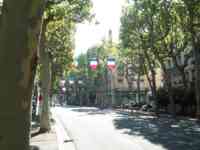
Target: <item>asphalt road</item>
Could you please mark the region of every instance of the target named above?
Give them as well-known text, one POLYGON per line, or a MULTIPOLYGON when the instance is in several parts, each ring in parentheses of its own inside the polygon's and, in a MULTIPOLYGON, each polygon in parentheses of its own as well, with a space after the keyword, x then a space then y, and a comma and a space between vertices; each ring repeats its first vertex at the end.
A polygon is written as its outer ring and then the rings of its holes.
POLYGON ((80 107, 67 107, 65 108, 57 107, 53 109, 53 112, 61 123, 65 129, 65 130, 73 140, 76 150, 200 150, 200 126, 191 120, 175 120, 167 118, 160 118, 160 119, 150 116, 134 114, 131 116, 122 113, 118 113, 111 110, 100 110, 96 108, 80 107))

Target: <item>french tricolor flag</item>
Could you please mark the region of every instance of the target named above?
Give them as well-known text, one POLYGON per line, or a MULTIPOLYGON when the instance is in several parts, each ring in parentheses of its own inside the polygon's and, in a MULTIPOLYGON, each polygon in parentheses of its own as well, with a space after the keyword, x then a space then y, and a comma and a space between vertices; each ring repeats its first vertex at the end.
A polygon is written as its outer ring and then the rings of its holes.
POLYGON ((115 68, 116 64, 115 59, 111 58, 110 57, 107 61, 107 65, 110 70, 111 68, 111 70, 115 68))
POLYGON ((91 60, 90 62, 90 66, 92 70, 95 70, 96 69, 98 64, 97 60, 91 60))

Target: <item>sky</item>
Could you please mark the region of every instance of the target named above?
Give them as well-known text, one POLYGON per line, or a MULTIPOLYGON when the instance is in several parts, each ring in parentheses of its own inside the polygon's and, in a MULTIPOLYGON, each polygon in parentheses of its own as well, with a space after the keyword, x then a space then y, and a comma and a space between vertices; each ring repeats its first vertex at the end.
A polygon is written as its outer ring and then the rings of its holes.
POLYGON ((92 13, 96 14, 95 15, 95 20, 99 21, 99 24, 91 23, 85 23, 79 24, 77 25, 77 29, 75 37, 75 56, 77 56, 82 53, 86 53, 87 49, 101 42, 104 38, 108 37, 108 33, 111 28, 113 36, 113 41, 117 42, 119 33, 120 24, 121 10, 125 0, 92 0, 93 6, 92 13))

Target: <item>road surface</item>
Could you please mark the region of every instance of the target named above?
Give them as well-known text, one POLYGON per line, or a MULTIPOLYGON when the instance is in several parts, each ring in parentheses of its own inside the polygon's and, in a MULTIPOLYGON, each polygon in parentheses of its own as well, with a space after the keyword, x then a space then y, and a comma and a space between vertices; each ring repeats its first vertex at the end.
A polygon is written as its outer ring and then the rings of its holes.
POLYGON ((134 114, 131 116, 121 113, 113 111, 108 109, 104 110, 100 110, 96 108, 82 107, 73 107, 69 106, 64 108, 58 107, 54 108, 53 111, 54 114, 62 125, 67 133, 73 140, 76 150, 200 150, 200 126, 193 121, 189 120, 182 120, 176 121, 172 119, 167 118, 163 118, 159 119, 152 116, 149 116, 134 114))

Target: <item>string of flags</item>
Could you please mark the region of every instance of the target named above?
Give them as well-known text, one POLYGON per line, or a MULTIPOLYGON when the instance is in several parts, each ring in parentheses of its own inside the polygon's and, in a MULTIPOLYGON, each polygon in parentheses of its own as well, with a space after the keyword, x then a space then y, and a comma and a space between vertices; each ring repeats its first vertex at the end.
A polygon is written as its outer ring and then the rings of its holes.
MULTIPOLYGON (((108 70, 109 68, 112 72, 114 70, 116 66, 116 62, 114 58, 108 58, 107 60, 107 64, 108 70)), ((96 70, 96 69, 98 65, 98 60, 96 58, 92 58, 90 61, 89 65, 92 70, 96 70)))

